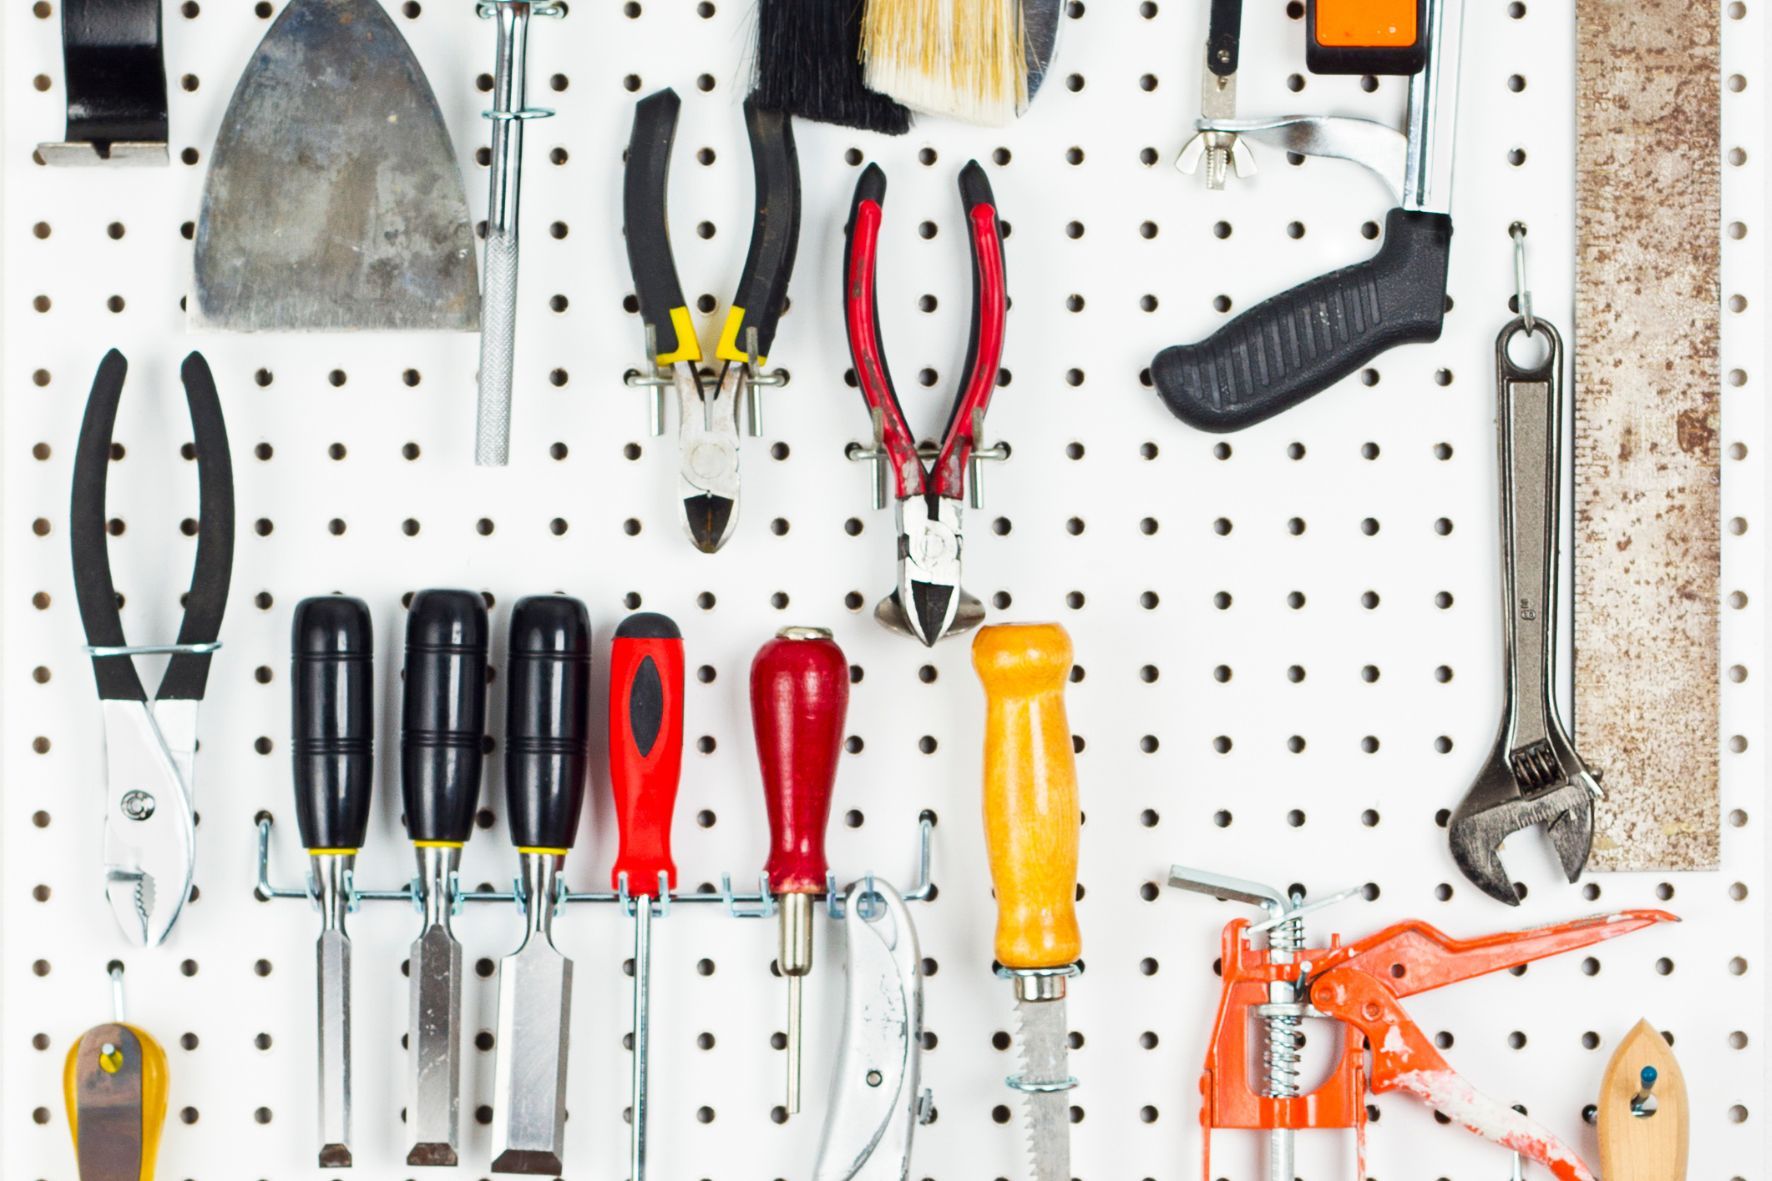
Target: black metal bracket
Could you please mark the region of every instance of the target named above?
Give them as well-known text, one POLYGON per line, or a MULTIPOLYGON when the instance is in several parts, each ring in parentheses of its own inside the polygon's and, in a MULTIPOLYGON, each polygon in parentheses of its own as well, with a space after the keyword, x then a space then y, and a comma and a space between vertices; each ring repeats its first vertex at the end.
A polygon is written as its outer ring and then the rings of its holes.
POLYGON ((161 0, 61 0, 67 115, 65 140, 39 144, 37 155, 47 165, 165 165, 168 161, 168 105, 163 54, 161 0))

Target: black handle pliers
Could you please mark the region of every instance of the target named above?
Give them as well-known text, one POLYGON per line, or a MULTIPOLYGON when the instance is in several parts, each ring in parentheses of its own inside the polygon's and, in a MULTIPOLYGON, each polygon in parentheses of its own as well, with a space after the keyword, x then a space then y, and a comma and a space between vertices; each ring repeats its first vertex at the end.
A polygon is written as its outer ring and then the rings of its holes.
POLYGON ((107 897, 124 935, 137 947, 159 945, 175 922, 193 886, 195 814, 192 795, 197 717, 228 596, 233 552, 234 512, 232 471, 224 419, 211 372, 200 352, 187 355, 181 373, 193 428, 199 490, 196 558, 175 643, 127 646, 108 554, 106 490, 114 427, 128 365, 122 354, 113 348, 101 362, 90 393, 76 449, 70 513, 71 552, 76 596, 103 710, 107 784, 104 837, 107 897), (150 700, 132 660, 137 653, 170 655, 154 698, 150 700))
POLYGON ((723 546, 736 522, 738 490, 738 401, 746 394, 748 434, 762 433, 757 386, 784 384, 785 375, 767 373, 765 360, 784 306, 799 237, 800 191, 797 157, 789 119, 784 113, 760 110, 752 99, 743 105, 755 172, 755 211, 750 245, 738 286, 713 354, 721 364, 718 375, 701 370, 703 354, 676 270, 669 235, 666 198, 671 154, 681 102, 675 91, 667 88, 642 99, 636 106, 625 171, 624 202, 627 250, 653 374, 629 374, 630 385, 649 385, 659 392, 653 403, 652 434, 662 435, 663 388, 674 387, 678 393, 681 503, 686 527, 696 548, 711 553, 723 546))

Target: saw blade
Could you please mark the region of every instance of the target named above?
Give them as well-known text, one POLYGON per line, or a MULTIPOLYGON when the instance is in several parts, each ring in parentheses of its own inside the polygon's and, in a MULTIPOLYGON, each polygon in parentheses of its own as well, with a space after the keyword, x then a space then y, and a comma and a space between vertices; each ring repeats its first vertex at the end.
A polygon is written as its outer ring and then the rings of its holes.
POLYGON ((1039 1001, 1023 1000, 1015 1004, 1022 1071, 1019 1081, 1023 1088, 1056 1087, 1052 1090, 1024 1089, 1027 1140, 1034 1181, 1071 1181, 1068 1089, 1072 1081, 1068 1067, 1067 1024, 1063 999, 1039 1001))

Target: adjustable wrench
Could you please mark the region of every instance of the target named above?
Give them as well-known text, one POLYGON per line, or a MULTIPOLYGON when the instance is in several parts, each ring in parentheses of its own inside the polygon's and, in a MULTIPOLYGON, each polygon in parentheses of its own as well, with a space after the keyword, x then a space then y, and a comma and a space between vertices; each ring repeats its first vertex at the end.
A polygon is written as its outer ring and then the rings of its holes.
POLYGON ((1604 793, 1573 747, 1558 712, 1554 691, 1560 486, 1563 447, 1562 340, 1549 322, 1520 316, 1505 326, 1497 340, 1498 412, 1503 593, 1504 715, 1490 758, 1452 816, 1448 827, 1451 851, 1462 872, 1486 894, 1514 906, 1520 894, 1499 861, 1499 846, 1509 834, 1542 823, 1570 883, 1579 879, 1592 844, 1594 802, 1604 793), (1515 337, 1542 332, 1549 355, 1536 367, 1519 366, 1508 354, 1515 337))

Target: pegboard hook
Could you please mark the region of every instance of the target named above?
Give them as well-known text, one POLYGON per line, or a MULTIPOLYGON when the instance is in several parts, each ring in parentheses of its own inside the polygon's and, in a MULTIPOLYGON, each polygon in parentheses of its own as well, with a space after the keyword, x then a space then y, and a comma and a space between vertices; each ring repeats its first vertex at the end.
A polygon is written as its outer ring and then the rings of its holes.
MULTIPOLYGON (((882 511, 888 504, 888 477, 891 454, 886 445, 884 412, 877 408, 870 410, 872 425, 872 445, 850 442, 845 449, 845 457, 853 462, 871 463, 872 489, 872 508, 882 511)), ((983 432, 983 411, 974 410, 971 420, 971 449, 967 456, 967 496, 970 507, 975 510, 983 508, 983 465, 988 462, 1003 462, 1011 457, 1010 445, 1000 441, 987 447, 978 444, 983 432)), ((916 454, 920 463, 929 464, 940 458, 942 448, 928 441, 917 444, 916 454)))
POLYGON ((1522 221, 1514 221, 1508 229, 1513 243, 1513 261, 1517 308, 1527 334, 1535 332, 1536 323, 1532 308, 1531 292, 1527 280, 1525 243, 1527 234, 1527 225, 1522 221))
MULTIPOLYGON (((721 874, 719 891, 671 891, 666 875, 660 874, 657 894, 652 898, 653 914, 667 915, 672 905, 720 903, 733 918, 769 918, 777 914, 777 901, 762 873, 755 892, 735 892, 730 873, 721 874)), ((273 819, 269 812, 261 812, 256 819, 256 874, 253 895, 261 901, 298 897, 319 905, 318 885, 310 877, 304 888, 278 887, 270 882, 269 855, 273 819)), ((937 892, 931 878, 932 832, 937 817, 927 809, 919 815, 919 847, 916 885, 900 896, 907 901, 929 901, 937 892)), ((614 891, 572 892, 561 884, 556 906, 577 903, 615 903, 630 916, 636 903, 622 874, 614 891)), ((419 906, 421 897, 411 884, 393 890, 359 890, 352 875, 345 876, 342 891, 350 910, 355 911, 362 901, 400 901, 419 906)), ((461 890, 452 877, 450 890, 452 914, 468 903, 494 902, 524 904, 521 890, 461 890)), ((827 877, 827 888, 823 895, 832 918, 841 919, 845 911, 833 877, 827 877)))
POLYGON ((656 331, 649 323, 645 328, 645 344, 648 361, 646 370, 630 369, 623 376, 623 383, 630 388, 646 389, 649 393, 648 426, 650 436, 657 437, 664 435, 665 390, 674 387, 676 381, 669 371, 660 368, 657 362, 656 331))

